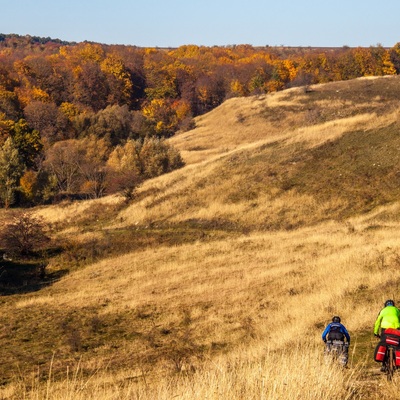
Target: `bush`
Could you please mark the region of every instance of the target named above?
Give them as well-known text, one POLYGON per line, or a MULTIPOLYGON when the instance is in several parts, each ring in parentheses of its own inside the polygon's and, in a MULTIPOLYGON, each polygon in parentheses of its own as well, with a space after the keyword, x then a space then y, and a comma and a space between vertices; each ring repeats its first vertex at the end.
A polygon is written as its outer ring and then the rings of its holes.
POLYGON ((146 138, 141 147, 139 154, 139 158, 141 163, 143 176, 148 179, 167 173, 184 166, 184 162, 179 152, 172 146, 168 144, 165 140, 154 138, 146 138))
POLYGON ((27 256, 32 255, 43 249, 46 244, 51 240, 45 233, 46 227, 42 219, 38 217, 33 216, 28 213, 22 213, 13 217, 11 222, 5 224, 0 233, 0 243, 7 253, 19 256, 27 256))

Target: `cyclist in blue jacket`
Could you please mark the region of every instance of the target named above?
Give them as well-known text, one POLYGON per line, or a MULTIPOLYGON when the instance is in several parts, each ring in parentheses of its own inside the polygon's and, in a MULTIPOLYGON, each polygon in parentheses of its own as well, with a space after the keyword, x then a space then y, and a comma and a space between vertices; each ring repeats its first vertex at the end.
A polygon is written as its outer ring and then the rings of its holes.
POLYGON ((344 341, 344 338, 346 338, 348 344, 350 344, 350 336, 347 330, 343 324, 341 324, 341 320, 339 316, 334 316, 331 323, 329 323, 322 334, 322 340, 326 343, 328 339, 328 341, 337 340, 344 341))
POLYGON ((334 316, 331 323, 329 323, 322 334, 322 340, 326 343, 325 350, 325 355, 328 356, 332 354, 336 357, 338 361, 343 367, 347 367, 348 357, 348 353, 350 341, 350 336, 345 326, 341 322, 340 317, 334 316), (345 344, 345 338, 348 341, 345 344))

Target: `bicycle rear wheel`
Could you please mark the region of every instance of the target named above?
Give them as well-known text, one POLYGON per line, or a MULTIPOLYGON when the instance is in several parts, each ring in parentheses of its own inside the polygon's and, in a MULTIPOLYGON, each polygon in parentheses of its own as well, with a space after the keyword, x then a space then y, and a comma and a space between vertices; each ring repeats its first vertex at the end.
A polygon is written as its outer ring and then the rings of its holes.
POLYGON ((393 347, 390 346, 388 349, 387 353, 386 362, 386 372, 387 378, 390 382, 392 380, 394 372, 396 368, 395 363, 395 355, 393 347))

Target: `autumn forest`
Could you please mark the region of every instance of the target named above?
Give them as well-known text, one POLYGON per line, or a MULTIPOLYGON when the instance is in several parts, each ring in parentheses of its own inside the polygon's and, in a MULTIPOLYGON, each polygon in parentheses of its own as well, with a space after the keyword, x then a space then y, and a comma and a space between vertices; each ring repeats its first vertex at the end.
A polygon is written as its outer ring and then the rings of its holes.
POLYGON ((366 48, 308 48, 256 47, 241 45, 221 47, 205 47, 189 45, 171 49, 148 48, 120 45, 105 45, 91 42, 71 43, 39 37, 0 34, 0 207, 25 206, 54 202, 64 198, 95 198, 120 191, 129 198, 143 181, 181 167, 185 164, 180 154, 165 140, 180 131, 186 131, 194 127, 194 118, 215 108, 228 98, 268 93, 296 86, 302 86, 367 76, 395 75, 400 73, 400 42, 389 49, 379 45, 366 48))

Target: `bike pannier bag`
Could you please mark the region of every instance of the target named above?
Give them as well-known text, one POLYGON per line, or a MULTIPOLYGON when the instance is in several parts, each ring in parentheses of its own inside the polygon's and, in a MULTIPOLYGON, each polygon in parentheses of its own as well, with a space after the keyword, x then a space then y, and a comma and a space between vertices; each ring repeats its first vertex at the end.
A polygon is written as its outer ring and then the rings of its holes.
POLYGON ((395 361, 396 366, 399 367, 400 365, 400 350, 396 350, 395 353, 396 360, 395 361))
POLYGON ((398 336, 390 335, 386 335, 386 333, 385 332, 386 340, 385 338, 386 343, 390 345, 397 346, 399 345, 400 339, 398 336))
POLYGON ((388 328, 384 330, 387 335, 391 335, 400 336, 400 329, 388 328))
POLYGON ((376 346, 374 357, 375 361, 379 362, 383 362, 385 357, 386 351, 386 346, 379 344, 378 344, 377 348, 376 346))
POLYGON ((398 336, 400 339, 400 330, 398 329, 391 328, 387 328, 384 333, 390 335, 398 336))
POLYGON ((384 334, 383 332, 382 339, 388 344, 394 346, 399 346, 400 342, 400 330, 391 328, 387 328, 389 329, 385 329, 384 334))

